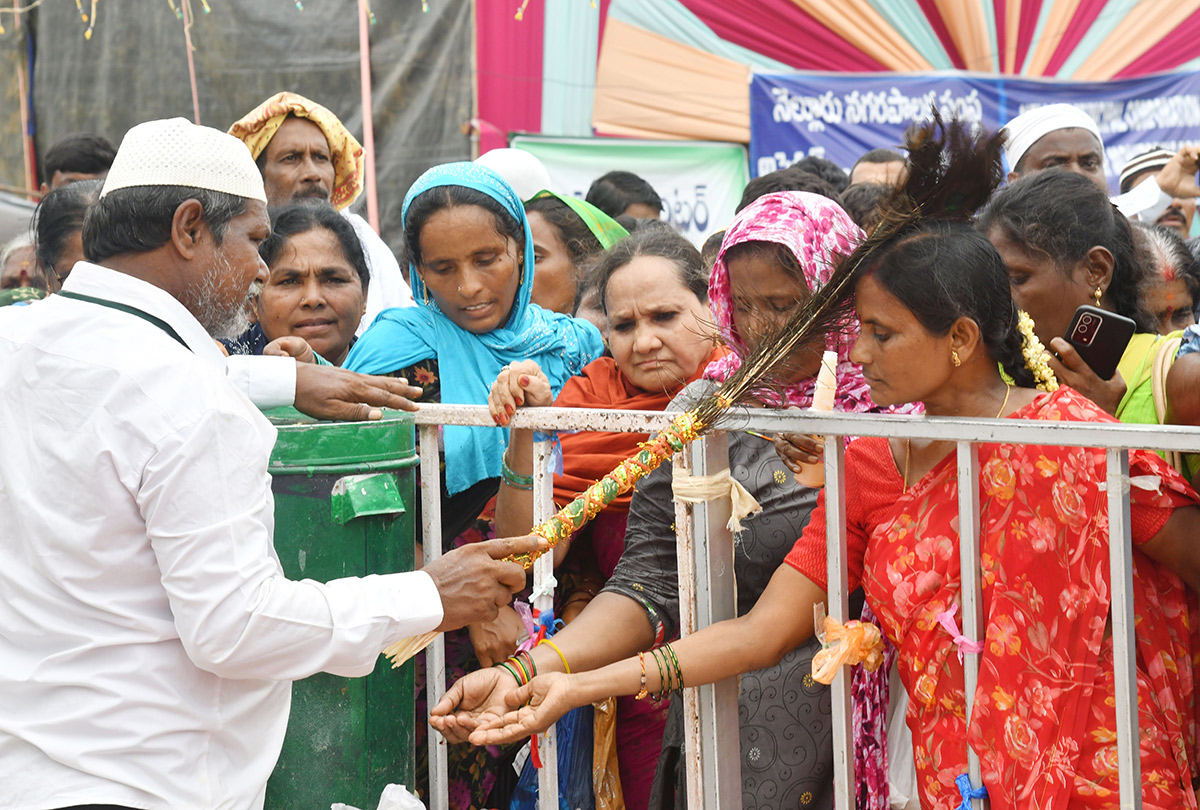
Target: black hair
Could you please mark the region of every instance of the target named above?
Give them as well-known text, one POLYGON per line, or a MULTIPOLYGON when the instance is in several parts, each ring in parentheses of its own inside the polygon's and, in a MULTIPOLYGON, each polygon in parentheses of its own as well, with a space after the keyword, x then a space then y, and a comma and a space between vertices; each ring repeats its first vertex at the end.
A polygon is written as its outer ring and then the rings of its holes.
POLYGON ((731 246, 725 250, 724 259, 727 265, 730 261, 758 258, 774 264, 805 286, 809 288, 809 283, 797 258, 790 248, 777 242, 762 240, 748 240, 731 246))
POLYGON ((404 225, 404 244, 406 259, 418 268, 422 263, 419 240, 421 229, 433 214, 445 208, 472 206, 481 207, 492 215, 497 233, 514 239, 519 259, 526 244, 524 226, 495 199, 479 190, 457 185, 443 185, 431 188, 421 193, 410 203, 404 225))
POLYGON ((650 184, 642 178, 630 172, 617 170, 606 173, 591 184, 584 199, 610 216, 615 217, 623 214, 630 205, 644 204, 656 211, 662 211, 662 199, 650 184))
POLYGON ((881 217, 880 208, 894 194, 894 187, 877 183, 858 183, 849 187, 842 193, 843 207, 854 222, 869 234, 879 222, 881 217))
POLYGON ((859 157, 855 162, 851 168, 850 174, 853 175, 853 169, 862 163, 877 164, 883 164, 895 162, 899 162, 904 163, 906 159, 903 155, 893 149, 877 148, 868 151, 859 157))
POLYGON ((833 186, 834 190, 840 194, 849 184, 849 176, 842 168, 832 161, 814 155, 810 155, 788 167, 816 175, 833 186))
POLYGON ((586 265, 589 259, 605 249, 581 217, 564 202, 552 196, 530 199, 524 206, 527 213, 539 213, 556 231, 560 240, 566 249, 570 260, 578 275, 586 265))
POLYGON ((707 272, 711 272, 713 266, 720 251, 726 231, 727 230, 723 229, 712 233, 703 244, 700 251, 702 260, 702 265, 707 272))
POLYGON ((1022 338, 1017 328, 1017 308, 1011 296, 1007 268, 994 246, 978 231, 966 222, 927 220, 883 250, 875 261, 863 267, 858 279, 871 275, 892 295, 908 308, 927 331, 935 335, 945 335, 960 316, 976 322, 988 357, 1000 364, 1020 387, 1034 388, 1036 381, 1033 373, 1026 365, 1022 349, 1022 338))
POLYGON ((34 214, 34 227, 37 258, 46 273, 50 274, 62 258, 72 234, 82 231, 86 214, 91 206, 96 203, 103 184, 103 180, 86 180, 65 185, 51 191, 42 198, 34 214))
POLYGON ((1200 294, 1200 267, 1183 238, 1173 229, 1152 223, 1136 221, 1132 223, 1135 249, 1135 253, 1152 285, 1166 280, 1168 270, 1172 271, 1175 278, 1183 280, 1194 302, 1200 294))
POLYGON ((783 169, 777 170, 750 180, 745 187, 735 213, 739 213, 756 200, 767 194, 788 191, 803 191, 817 194, 827 197, 841 206, 843 202, 838 190, 825 179, 807 170, 793 166, 783 169))
POLYGON ((1141 292, 1147 278, 1145 267, 1136 260, 1131 227, 1128 221, 1110 202, 1107 195, 1090 178, 1061 169, 1047 169, 1026 177, 1001 189, 980 216, 977 225, 982 234, 998 229, 1008 238, 1029 250, 1047 256, 1064 276, 1070 274, 1075 266, 1086 259, 1090 248, 1101 245, 1113 255, 1114 264, 1108 293, 1117 313, 1133 319, 1141 332, 1155 332, 1154 320, 1141 307, 1141 292))
POLYGON ((361 243, 351 223, 326 203, 298 202, 272 208, 270 212, 272 233, 259 247, 260 256, 269 268, 275 263, 290 237, 308 232, 317 228, 322 228, 331 232, 340 244, 344 257, 355 271, 365 292, 369 285, 369 269, 361 243))
POLYGON ((64 137, 56 142, 47 149, 43 162, 43 178, 48 184, 57 172, 72 173, 98 174, 107 172, 111 167, 116 155, 116 149, 112 143, 101 135, 90 133, 76 133, 64 137))
POLYGON ((169 241, 173 217, 179 206, 192 199, 199 202, 203 210, 203 218, 218 245, 222 242, 229 222, 246 211, 249 199, 225 193, 198 188, 174 186, 142 186, 118 189, 107 194, 90 207, 83 223, 82 240, 84 254, 90 261, 101 262, 113 256, 129 253, 142 253, 157 249, 169 241))
POLYGON ((663 258, 675 264, 681 282, 703 303, 707 303, 708 275, 704 269, 699 251, 686 239, 665 223, 643 225, 635 232, 612 247, 603 257, 592 272, 589 286, 597 290, 603 309, 607 313, 606 289, 608 283, 614 273, 637 257, 644 256, 663 258))

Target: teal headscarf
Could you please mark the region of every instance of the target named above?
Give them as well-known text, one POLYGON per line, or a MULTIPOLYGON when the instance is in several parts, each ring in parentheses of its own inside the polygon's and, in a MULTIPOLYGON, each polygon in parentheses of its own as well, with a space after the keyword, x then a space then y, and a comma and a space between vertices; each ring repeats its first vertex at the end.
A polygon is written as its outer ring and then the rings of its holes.
MULTIPOLYGON (((408 191, 401 211, 405 227, 411 203, 422 193, 441 186, 461 186, 477 190, 497 201, 521 225, 524 233, 523 274, 507 323, 490 332, 476 335, 454 324, 428 295, 416 267, 410 264, 409 277, 417 307, 384 309, 353 347, 343 366, 349 370, 373 374, 390 373, 430 358, 438 359, 442 403, 485 404, 492 384, 505 364, 529 358, 537 362, 549 379, 555 397, 567 379, 580 372, 585 365, 601 355, 603 347, 598 330, 588 322, 544 310, 530 301, 534 271, 532 237, 521 201, 506 182, 490 170, 468 161, 437 166, 424 173, 408 191)), ((447 426, 444 430, 447 490, 452 495, 483 479, 499 477, 501 458, 509 440, 507 428, 447 426)))

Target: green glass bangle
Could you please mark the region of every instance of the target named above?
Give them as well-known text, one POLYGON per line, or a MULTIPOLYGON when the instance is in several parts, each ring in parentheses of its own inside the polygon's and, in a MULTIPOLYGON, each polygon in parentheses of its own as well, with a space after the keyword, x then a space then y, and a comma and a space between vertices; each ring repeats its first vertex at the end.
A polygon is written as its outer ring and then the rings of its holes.
POLYGON ((495 666, 503 668, 511 674, 519 686, 524 684, 520 676, 510 664, 506 661, 495 664, 495 666))
POLYGON ((665 655, 661 652, 661 648, 653 648, 651 652, 658 666, 660 678, 660 688, 656 699, 660 700, 667 696, 669 692, 669 684, 668 677, 669 673, 666 668, 665 655))
POLYGON ((506 455, 502 455, 501 474, 503 482, 516 489, 525 490, 533 490, 533 475, 521 475, 513 471, 508 465, 506 455))
POLYGON ((682 690, 684 687, 684 681, 681 667, 672 646, 668 643, 666 649, 670 656, 672 662, 674 666, 675 674, 677 681, 673 688, 676 690, 682 690))

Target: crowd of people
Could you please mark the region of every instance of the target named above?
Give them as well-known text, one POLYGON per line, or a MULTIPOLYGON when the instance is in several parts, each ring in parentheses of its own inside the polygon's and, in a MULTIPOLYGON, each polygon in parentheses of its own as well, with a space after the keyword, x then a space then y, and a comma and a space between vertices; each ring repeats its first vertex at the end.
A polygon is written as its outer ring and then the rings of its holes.
MULTIPOLYGON (((564 790, 584 787, 596 809, 686 807, 681 689, 738 676, 743 806, 833 808, 831 693, 812 676, 820 642, 812 615, 826 593, 824 496, 802 474, 822 462, 822 445, 808 435, 729 432, 730 477, 757 501, 734 544, 737 617, 682 638, 669 460, 554 551, 556 632, 537 635, 526 573, 503 557, 544 547, 533 525, 532 431, 508 427, 523 406, 681 411, 719 388, 841 273, 852 313, 805 340, 741 405, 780 409, 812 406, 823 356, 833 355, 836 411, 1200 426, 1200 238, 1192 238, 1200 151, 1152 149, 1128 161, 1110 198, 1097 125, 1070 104, 1034 108, 992 134, 935 118, 896 149, 870 149, 848 171, 814 155, 748 183, 734 217, 699 249, 659 220, 663 200, 642 177, 617 169, 595 179, 584 200, 564 193, 532 155, 511 148, 428 169, 404 197, 400 257, 350 207, 363 189, 363 148, 333 112, 288 91, 269 98, 222 133, 177 119, 139 124, 116 148, 97 136, 73 136, 46 153, 44 194, 29 234, 0 251, 0 337, 0 418, 13 436, 0 468, 0 761, 12 764, 14 808, 259 806, 287 724, 289 681, 320 671, 362 675, 392 641, 437 628, 445 633, 449 691, 432 707, 418 666, 418 711, 450 745, 451 808, 517 807, 523 741, 570 711, 587 711, 596 765, 560 772, 564 790), (444 556, 412 573, 315 583, 284 580, 273 550, 268 456, 275 435, 260 410, 287 404, 320 418, 365 419, 431 402, 487 405, 496 427, 444 426, 440 488, 444 556), (1080 306, 1127 319, 1135 332, 1107 376, 1067 336, 1080 306)), ((967 719, 961 641, 944 619, 959 608, 958 481, 952 443, 859 438, 845 448, 851 612, 881 629, 879 670, 852 670, 857 807, 959 807, 969 747, 977 753, 993 808, 1116 807, 1117 762, 1103 450, 982 444, 980 490, 985 626, 973 713, 967 719)), ((1200 659, 1200 499, 1196 458, 1132 450, 1129 474, 1155 483, 1131 490, 1143 806, 1196 808, 1200 771, 1194 674, 1200 659)), ((553 499, 562 507, 647 441, 645 434, 564 433, 553 499)), ((425 772, 425 722, 418 723, 418 760, 425 772)))

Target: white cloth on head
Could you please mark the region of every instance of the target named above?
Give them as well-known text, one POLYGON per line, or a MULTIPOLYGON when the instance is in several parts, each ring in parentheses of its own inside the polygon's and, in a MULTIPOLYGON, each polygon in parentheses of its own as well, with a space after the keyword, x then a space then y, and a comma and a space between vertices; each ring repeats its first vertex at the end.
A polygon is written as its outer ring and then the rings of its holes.
POLYGON ((523 150, 514 148, 496 148, 482 155, 473 161, 491 170, 504 179, 512 188, 522 201, 527 201, 543 190, 553 190, 548 170, 536 156, 523 150))
POLYGON ((171 808, 259 809, 286 730, 292 680, 323 670, 346 676, 366 675, 389 643, 436 628, 442 617, 440 598, 429 575, 419 572, 315 583, 285 580, 273 548, 273 500, 267 464, 276 432, 269 423, 226 379, 225 358, 199 323, 166 291, 124 274, 86 263, 76 265, 63 289, 130 305, 165 321, 183 338, 186 348, 156 326, 128 313, 56 295, 29 307, 0 309, 0 422, 6 430, 0 461, 0 649, 0 805, 25 809, 108 803, 155 810, 171 808))
POLYGON ((389 247, 364 218, 344 209, 341 214, 353 225, 365 255, 370 277, 367 293, 365 312, 356 331, 356 335, 361 335, 384 309, 395 307, 407 307, 415 305, 412 293, 395 256, 389 247))
POLYGON ((218 130, 193 124, 182 118, 143 122, 130 129, 122 140, 99 196, 103 198, 113 191, 130 187, 171 186, 198 188, 266 202, 262 177, 245 143, 234 137, 218 130))
POLYGON ((1010 170, 1014 170, 1024 155, 1036 142, 1049 133, 1064 129, 1077 128, 1086 129, 1094 135, 1099 145, 1103 158, 1103 140, 1096 122, 1084 111, 1073 105, 1060 103, 1041 106, 1025 112, 1008 122, 1003 129, 1006 134, 1005 154, 1010 170))

